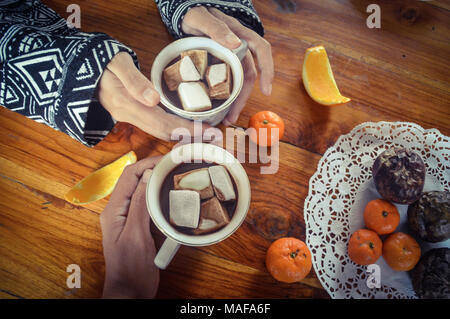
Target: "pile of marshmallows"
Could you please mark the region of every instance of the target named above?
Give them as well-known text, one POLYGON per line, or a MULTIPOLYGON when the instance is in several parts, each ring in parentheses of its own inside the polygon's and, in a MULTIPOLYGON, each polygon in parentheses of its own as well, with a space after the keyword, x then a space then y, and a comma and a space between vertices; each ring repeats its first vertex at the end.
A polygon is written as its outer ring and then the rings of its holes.
POLYGON ((227 170, 224 166, 218 165, 207 168, 203 168, 190 171, 180 174, 174 176, 174 190, 170 190, 169 197, 169 211, 170 223, 177 226, 191 228, 196 235, 214 231, 226 225, 230 222, 229 216, 227 211, 222 204, 223 202, 235 200, 236 196, 232 182, 227 170))
POLYGON ((215 64, 208 66, 208 52, 205 50, 189 50, 181 53, 180 60, 166 68, 163 73, 166 84, 170 91, 177 91, 179 97, 184 110, 194 112, 205 111, 212 108, 211 99, 223 100, 228 98, 231 93, 231 75, 230 66, 225 63, 215 64), (205 84, 205 79, 208 86, 208 89, 205 84))

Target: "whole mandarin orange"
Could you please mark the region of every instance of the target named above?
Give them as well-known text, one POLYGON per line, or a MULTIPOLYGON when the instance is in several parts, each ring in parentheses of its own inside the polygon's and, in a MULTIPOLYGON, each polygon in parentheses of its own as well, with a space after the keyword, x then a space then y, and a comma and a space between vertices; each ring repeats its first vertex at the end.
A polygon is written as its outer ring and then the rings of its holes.
POLYGON ((300 281, 308 275, 312 266, 312 262, 310 250, 304 242, 296 238, 290 237, 284 237, 273 242, 269 248, 266 255, 266 266, 269 272, 276 280, 287 283, 292 283, 300 281))
POLYGON ((395 231, 398 226, 400 222, 400 216, 396 206, 389 202, 383 199, 376 199, 369 202, 366 207, 364 211, 364 219, 366 227, 374 231, 380 235, 390 234, 395 231))
POLYGON ((285 125, 283 120, 280 116, 275 113, 271 111, 261 111, 254 114, 249 120, 248 127, 252 129, 249 130, 249 138, 255 143, 261 146, 271 146, 277 143, 284 136, 285 125))
POLYGON ((399 271, 408 271, 414 268, 419 261, 421 254, 421 250, 419 245, 415 239, 411 236, 407 234, 400 232, 391 234, 388 238, 386 238, 383 244, 383 257, 388 265, 394 270, 399 271))
POLYGON ((382 253, 382 242, 378 234, 371 230, 365 229, 361 229, 354 232, 351 237, 348 244, 348 253, 351 260, 356 263, 360 265, 367 265, 375 263, 378 260, 382 253))

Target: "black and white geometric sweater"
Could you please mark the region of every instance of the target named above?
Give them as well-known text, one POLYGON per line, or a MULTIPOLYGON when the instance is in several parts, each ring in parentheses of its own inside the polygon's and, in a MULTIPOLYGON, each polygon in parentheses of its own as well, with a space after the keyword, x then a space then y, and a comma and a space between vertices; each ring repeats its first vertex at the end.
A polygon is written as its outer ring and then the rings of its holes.
MULTIPOLYGON (((114 122, 108 112, 103 108, 95 97, 97 85, 105 68, 116 53, 124 51, 132 54, 135 64, 139 67, 136 55, 131 49, 103 33, 86 33, 74 28, 68 27, 66 21, 55 12, 37 0, 0 0, 0 105, 67 134, 84 144, 90 146, 97 144, 112 129, 114 122)), ((163 21, 172 35, 177 38, 185 36, 180 27, 182 19, 189 8, 199 5, 213 6, 237 18, 245 25, 263 36, 263 28, 250 0, 223 1, 215 0, 206 1, 200 0, 156 0, 163 21)))

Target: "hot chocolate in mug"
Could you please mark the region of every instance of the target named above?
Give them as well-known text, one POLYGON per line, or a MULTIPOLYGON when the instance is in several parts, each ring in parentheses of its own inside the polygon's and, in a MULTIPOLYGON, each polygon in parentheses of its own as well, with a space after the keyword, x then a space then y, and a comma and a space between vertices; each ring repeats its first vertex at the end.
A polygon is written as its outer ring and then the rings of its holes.
POLYGON ((155 88, 160 95, 160 101, 169 111, 189 120, 203 121, 213 126, 219 124, 226 116, 230 110, 233 103, 240 93, 244 82, 244 75, 241 60, 244 58, 248 48, 246 40, 241 40, 241 46, 234 50, 227 49, 212 39, 204 37, 187 37, 173 42, 167 46, 158 54, 153 63, 151 71, 151 80, 155 88), (219 59, 230 66, 232 81, 231 96, 218 106, 206 111, 194 112, 187 111, 174 104, 174 103, 168 96, 163 89, 162 76, 164 69, 174 60, 179 57, 182 52, 197 49, 204 49, 210 54, 219 59))
POLYGON ((205 246, 215 244, 225 239, 234 233, 238 229, 245 219, 250 205, 251 194, 250 183, 247 174, 239 161, 230 153, 224 149, 212 144, 198 143, 194 143, 181 146, 174 149, 163 157, 153 170, 151 177, 147 185, 146 196, 146 202, 148 211, 153 222, 160 231, 167 237, 157 254, 154 261, 156 266, 161 269, 165 269, 171 261, 174 256, 181 245, 194 246, 205 246), (195 161, 200 162, 214 163, 225 167, 233 180, 235 184, 237 192, 237 201, 234 213, 229 223, 222 228, 214 232, 202 235, 190 235, 178 230, 168 221, 164 215, 161 207, 160 196, 163 184, 170 172, 183 163, 191 163, 195 161))

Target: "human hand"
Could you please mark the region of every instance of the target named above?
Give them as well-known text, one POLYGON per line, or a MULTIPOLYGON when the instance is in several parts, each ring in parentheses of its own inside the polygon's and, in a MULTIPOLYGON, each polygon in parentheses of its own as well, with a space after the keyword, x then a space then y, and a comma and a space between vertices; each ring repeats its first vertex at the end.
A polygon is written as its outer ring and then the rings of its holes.
POLYGON ((232 108, 223 122, 224 125, 229 125, 236 122, 250 95, 257 76, 257 73, 253 55, 256 57, 258 68, 260 72, 260 88, 263 94, 270 96, 272 89, 272 83, 274 75, 274 68, 270 43, 252 30, 244 26, 236 19, 227 15, 215 8, 207 8, 199 6, 189 9, 184 18, 182 24, 182 28, 185 33, 195 35, 205 35, 231 50, 239 47, 241 43, 240 39, 245 39, 248 43, 249 50, 242 62, 244 73, 244 83, 240 94, 233 104, 232 108))
POLYGON ((138 70, 133 62, 132 58, 127 52, 121 52, 114 56, 103 73, 99 85, 99 101, 115 120, 129 123, 156 137, 167 141, 171 140, 171 135, 174 130, 178 128, 188 128, 191 138, 200 133, 203 134, 204 130, 211 127, 207 124, 202 124, 202 131, 198 130, 194 131, 194 122, 179 117, 173 114, 169 114, 157 105, 160 100, 159 94, 155 89, 151 81, 147 78, 138 70))
POLYGON ((146 185, 151 174, 152 169, 161 158, 160 156, 147 158, 126 167, 117 184, 106 207, 100 216, 100 220, 103 238, 103 246, 106 270, 103 294, 103 298, 152 298, 156 295, 159 283, 159 269, 153 264, 156 252, 154 241, 150 232, 150 219, 146 206, 145 197, 146 185))

